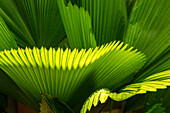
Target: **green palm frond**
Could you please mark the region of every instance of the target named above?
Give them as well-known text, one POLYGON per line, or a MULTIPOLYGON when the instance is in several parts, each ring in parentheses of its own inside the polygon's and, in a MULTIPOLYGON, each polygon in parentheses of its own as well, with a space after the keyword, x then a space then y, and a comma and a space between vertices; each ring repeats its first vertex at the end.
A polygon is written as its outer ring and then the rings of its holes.
MULTIPOLYGON (((58 4, 60 8, 61 13, 67 34, 69 41, 70 39, 70 44, 73 45, 73 39, 75 40, 76 38, 77 42, 75 46, 77 49, 78 47, 77 46, 81 43, 79 42, 87 43, 91 43, 88 38, 88 37, 95 38, 98 46, 99 45, 100 45, 108 43, 114 40, 122 40, 124 35, 125 29, 127 25, 127 17, 125 1, 123 0, 106 0, 108 1, 103 0, 97 1, 99 0, 71 0, 72 3, 76 3, 80 8, 79 10, 78 7, 74 6, 75 7, 74 10, 70 10, 73 9, 73 8, 68 8, 72 6, 70 2, 67 8, 59 3, 58 4), (80 12, 85 12, 86 9, 86 13, 90 13, 88 14, 90 15, 86 14, 86 15, 80 12), (81 13, 79 15, 78 11, 79 12, 81 13), (78 39, 80 40, 82 41, 78 41, 78 39), (94 35, 91 34, 95 33, 94 34, 94 35), (92 20, 92 25, 91 23, 92 20)), ((59 0, 60 3, 64 0, 59 0)), ((94 39, 92 39, 93 43, 94 39)), ((85 44, 80 44, 83 45, 85 44)))
POLYGON ((27 45, 34 46, 35 44, 35 43, 29 31, 24 22, 17 9, 17 7, 14 1, 15 0, 1 0, 0 3, 0 15, 9 26, 10 29, 15 33, 16 37, 15 37, 18 43, 23 46, 29 46, 27 45))
MULTIPOLYGON (((38 105, 38 101, 36 102, 37 101, 32 101, 32 99, 33 97, 29 95, 26 95, 9 77, 9 76, 0 69, 0 93, 6 94, 7 95, 13 98, 18 100, 20 102, 24 104, 37 111, 38 111, 39 107, 38 105)), ((18 47, 14 39, 13 40, 13 35, 10 31, 1 17, 0 18, 0 51, 4 50, 5 49, 9 50, 10 49, 12 48, 17 49, 18 47)))
POLYGON ((5 49, 11 49, 11 47, 17 49, 17 45, 14 39, 13 38, 12 34, 11 33, 5 23, 1 17, 0 18, 0 51, 3 51, 5 49))
POLYGON ((139 52, 133 51, 131 49, 126 49, 127 45, 123 46, 123 43, 117 42, 112 42, 114 43, 107 44, 100 47, 96 47, 93 51, 91 48, 87 50, 83 49, 79 51, 75 48, 72 52, 71 49, 66 49, 64 52, 62 48, 58 48, 56 51, 54 48, 47 49, 42 47, 40 50, 37 48, 29 49, 31 48, 21 49, 20 48, 17 50, 11 49, 11 51, 6 50, 0 52, 0 68, 4 70, 21 89, 27 94, 35 97, 35 101, 41 101, 41 92, 49 94, 63 100, 65 103, 69 102, 69 105, 73 105, 83 101, 83 99, 88 97, 93 91, 103 87, 107 87, 113 90, 117 88, 121 87, 129 81, 133 79, 132 73, 136 72, 138 70, 144 65, 145 61, 145 56, 139 52), (88 88, 81 89, 83 88, 87 82, 88 88), (84 93, 82 96, 78 93, 84 93), (123 81, 126 80, 126 82, 123 81), (80 96, 74 96, 78 95, 80 96))
POLYGON ((61 17, 59 11, 58 7, 57 2, 56 0, 47 0, 49 1, 44 0, 40 0, 34 1, 36 0, 21 0, 23 1, 17 0, 1 0, 0 3, 0 16, 2 17, 9 27, 11 31, 15 36, 16 41, 23 47, 30 46, 28 47, 39 46, 37 47, 46 46, 47 48, 52 47, 56 47, 59 42, 64 39, 65 35, 65 32, 61 17))
POLYGON ((96 40, 97 44, 100 45, 108 43, 111 41, 116 40, 122 40, 124 33, 126 29, 127 23, 127 16, 126 5, 125 0, 77 0, 77 4, 78 4, 86 10, 88 11, 91 17, 92 22, 92 26, 93 30, 96 40))
POLYGON ((139 77, 134 80, 134 82, 137 81, 141 80, 145 78, 145 76, 148 76, 152 74, 161 72, 166 70, 170 70, 170 56, 169 58, 170 54, 168 51, 167 54, 166 54, 159 59, 158 61, 154 63, 150 66, 144 71, 142 73, 139 77))
POLYGON ((33 97, 34 99, 34 97, 30 95, 26 95, 21 89, 21 88, 18 87, 15 82, 8 77, 8 75, 1 70, 0 71, 0 93, 2 93, 22 103, 27 106, 36 111, 39 111, 39 102, 34 100, 33 97))
MULTIPOLYGON (((170 54, 168 53, 163 56, 156 62, 150 66, 144 71, 143 70, 141 75, 142 76, 140 76, 133 81, 133 83, 141 80, 145 79, 145 77, 151 75, 155 73, 164 72, 162 71, 170 70, 170 56, 169 58, 170 54)), ((136 106, 141 107, 139 108, 144 108, 144 104, 145 104, 144 100, 146 100, 145 97, 146 99, 146 95, 139 95, 139 96, 132 98, 134 99, 130 99, 127 101, 128 105, 127 103, 126 108, 127 110, 131 110, 131 111, 137 108, 136 106), (142 101, 144 102, 141 102, 142 101), (130 103, 132 104, 129 104, 130 103)), ((158 93, 159 94, 161 95, 159 90, 158 93)), ((166 89, 167 90, 170 88, 166 89)))
POLYGON ((159 89, 164 89, 168 87, 166 86, 170 86, 170 71, 165 71, 160 73, 154 74, 146 78, 142 81, 140 81, 137 83, 132 84, 128 85, 123 88, 117 93, 116 92, 112 93, 110 90, 106 89, 102 89, 95 92, 89 97, 88 98, 85 102, 81 110, 81 113, 86 113, 87 109, 88 110, 90 111, 92 107, 92 104, 95 108, 99 102, 99 101, 104 104, 109 97, 114 100, 117 101, 122 101, 127 99, 137 94, 143 94, 147 92, 148 91, 152 92, 156 92, 158 88, 159 89))
MULTIPOLYGON (((146 77, 155 73, 164 72, 162 71, 170 70, 170 58, 169 47, 165 52, 165 54, 161 57, 160 57, 158 61, 155 62, 147 68, 146 69, 146 70, 139 71, 141 72, 140 76, 138 75, 140 77, 138 77, 134 80, 133 81, 134 84, 136 82, 142 80, 146 77)), ((145 102, 143 101, 147 99, 145 99, 146 97, 146 95, 140 95, 137 97, 132 98, 134 99, 130 99, 126 102, 128 103, 126 106, 126 110, 131 110, 131 111, 136 109, 137 107, 135 106, 138 106, 140 108, 144 108, 145 102), (143 103, 140 101, 141 99, 143 102, 143 103), (129 104, 130 103, 132 104, 129 104)), ((159 90, 158 93, 159 94, 161 95, 159 90)), ((170 89, 168 88, 169 89, 164 89, 166 90, 170 89)))
MULTIPOLYGON (((169 57, 170 33, 170 0, 0 0, 0 91, 11 96, 35 110, 39 107, 37 103, 41 101, 42 96, 41 92, 53 96, 57 99, 58 111, 62 105, 61 112, 65 112, 64 107, 73 109, 75 112, 79 111, 83 103, 84 103, 81 113, 91 109, 92 105, 96 106, 100 100, 102 104, 109 98, 117 101, 121 101, 131 97, 137 94, 144 94, 148 91, 154 92, 158 89, 168 89, 161 92, 165 93, 165 97, 168 98, 170 81, 170 61, 169 57), (64 101, 59 103, 58 99, 64 101), (126 3, 132 4, 132 7, 126 3), (137 49, 141 51, 137 53, 137 49), (125 44, 119 42, 125 42, 125 44)), ((161 102, 167 111, 169 103, 165 99, 161 102)), ((154 102, 152 105, 158 104, 154 102)))
POLYGON ((169 39, 170 33, 170 18, 169 20, 170 15, 170 11, 169 7, 170 5, 170 1, 168 0, 138 0, 136 1, 131 13, 129 22, 125 37, 124 38, 124 42, 130 44, 128 45, 133 46, 136 48, 140 50, 146 55, 147 59, 147 64, 145 64, 145 68, 150 65, 155 61, 159 59, 162 53, 169 47, 170 43, 170 37, 169 39))
POLYGON ((96 47, 96 43, 94 35, 92 32, 91 19, 87 11, 86 11, 82 8, 77 8, 79 7, 75 5, 73 6, 70 2, 66 7, 63 0, 58 0, 58 3, 61 15, 63 22, 67 35, 68 40, 71 48, 73 49, 76 48, 80 49, 85 48, 87 49, 91 47, 96 47))

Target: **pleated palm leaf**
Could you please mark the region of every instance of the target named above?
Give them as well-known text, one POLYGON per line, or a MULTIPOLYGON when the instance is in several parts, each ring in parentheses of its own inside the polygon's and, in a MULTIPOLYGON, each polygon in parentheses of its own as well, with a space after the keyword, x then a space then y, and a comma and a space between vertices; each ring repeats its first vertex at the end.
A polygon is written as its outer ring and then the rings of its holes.
POLYGON ((2 92, 14 98, 35 110, 39 112, 39 102, 41 107, 40 109, 42 113, 51 112, 60 113, 79 112, 84 113, 93 106, 97 106, 98 102, 104 103, 109 98, 119 102, 138 94, 143 94, 149 91, 155 92, 158 89, 164 89, 170 85, 170 65, 169 61, 170 29, 170 17, 169 0, 136 0, 132 9, 126 9, 126 0, 70 0, 42 0, 0 0, 0 68, 2 69, 0 73, 0 88, 2 92), (131 13, 128 15, 127 10, 131 13))

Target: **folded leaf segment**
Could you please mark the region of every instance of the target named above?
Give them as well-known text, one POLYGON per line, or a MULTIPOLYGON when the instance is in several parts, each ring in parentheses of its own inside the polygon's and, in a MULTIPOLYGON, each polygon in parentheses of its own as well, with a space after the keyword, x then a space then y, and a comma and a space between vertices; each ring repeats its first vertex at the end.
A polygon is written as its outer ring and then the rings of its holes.
POLYGON ((88 98, 85 102, 83 106, 82 105, 81 113, 86 113, 87 110, 91 111, 92 106, 97 106, 100 100, 101 103, 105 103, 106 101, 109 97, 114 100, 117 101, 122 101, 127 99, 137 94, 143 94, 147 92, 148 91, 152 92, 156 92, 158 88, 159 89, 164 89, 168 87, 166 86, 170 86, 170 70, 159 73, 155 74, 154 74, 146 78, 142 81, 139 81, 136 83, 131 84, 124 87, 120 90, 119 89, 118 93, 116 92, 112 93, 109 89, 102 89, 95 92, 90 96, 88 98))

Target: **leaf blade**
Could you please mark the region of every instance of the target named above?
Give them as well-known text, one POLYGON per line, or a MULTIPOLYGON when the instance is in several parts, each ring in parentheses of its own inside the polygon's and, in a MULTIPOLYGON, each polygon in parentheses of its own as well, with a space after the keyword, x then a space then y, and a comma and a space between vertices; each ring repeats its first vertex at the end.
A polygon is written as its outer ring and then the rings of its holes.
POLYGON ((67 35, 67 36, 71 49, 77 48, 80 49, 84 48, 87 49, 91 47, 96 47, 96 43, 94 35, 92 33, 91 20, 89 15, 87 11, 86 11, 82 8, 77 8, 79 7, 75 5, 73 6, 70 2, 66 7, 63 0, 59 0, 58 3, 61 15, 65 28, 67 35))

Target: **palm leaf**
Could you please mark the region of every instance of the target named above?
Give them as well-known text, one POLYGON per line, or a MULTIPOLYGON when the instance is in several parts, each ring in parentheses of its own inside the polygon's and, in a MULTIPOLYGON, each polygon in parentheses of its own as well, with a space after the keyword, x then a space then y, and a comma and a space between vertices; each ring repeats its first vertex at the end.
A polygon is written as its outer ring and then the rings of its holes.
POLYGON ((0 16, 0 51, 3 51, 5 49, 11 49, 11 47, 17 49, 17 45, 15 41, 12 36, 12 35, 9 30, 2 18, 0 16))
POLYGON ((84 99, 86 99, 89 95, 91 93, 99 88, 103 87, 107 87, 113 90, 121 87, 126 84, 125 80, 128 82, 133 79, 132 73, 133 73, 140 69, 145 63, 145 59, 144 55, 139 52, 133 51, 130 49, 126 49, 127 45, 123 46, 123 43, 117 42, 112 42, 114 43, 107 44, 100 47, 96 47, 93 51, 91 48, 87 50, 83 49, 79 51, 75 48, 72 52, 70 49, 63 50, 62 48, 58 48, 57 51, 53 48, 47 49, 42 47, 40 50, 37 48, 29 49, 31 48, 21 49, 20 48, 17 50, 11 49, 11 51, 4 51, 0 52, 0 68, 4 70, 11 78, 23 91, 25 93, 34 97, 35 101, 41 101, 41 92, 49 94, 58 98, 72 106, 78 104, 83 103, 84 99), (81 89, 86 85, 84 84, 89 84, 88 88, 81 89))
MULTIPOLYGON (((25 93, 21 91, 21 89, 7 76, 9 75, 6 75, 0 68, 0 92, 9 96, 15 99, 16 99, 22 103, 23 103, 28 106, 37 111, 38 111, 39 108, 38 103, 37 101, 37 104, 35 100, 34 102, 30 99, 34 97, 32 97, 28 95, 25 95, 25 93)), ((12 34, 6 25, 2 18, 0 18, 0 51, 4 50, 8 50, 12 48, 13 48, 17 49, 18 47, 14 39, 13 40, 13 36, 12 34)))
POLYGON ((140 76, 134 80, 134 82, 137 81, 141 80, 145 78, 145 76, 148 76, 152 74, 162 72, 168 70, 170 70, 170 56, 169 58, 170 54, 169 52, 166 52, 168 53, 163 56, 156 62, 151 65, 145 70, 143 71, 142 69, 140 76))
POLYGON ((16 84, 16 83, 13 82, 8 76, 8 75, 1 70, 0 71, 0 93, 2 93, 9 96, 10 97, 11 97, 16 100, 24 104, 32 109, 36 111, 39 111, 39 107, 38 103, 40 102, 33 100, 34 97, 30 95, 26 95, 16 84))
POLYGON ((31 47, 36 46, 40 47, 42 46, 51 47, 55 47, 60 41, 64 39, 65 35, 65 33, 61 18, 59 12, 58 6, 56 0, 47 0, 49 1, 43 0, 36 0, 38 1, 30 0, 21 0, 23 1, 17 0, 1 0, 0 3, 0 7, 1 7, 0 11, 0 15, 5 21, 8 25, 12 33, 15 34, 15 37, 18 43, 22 46, 27 46, 31 47))
POLYGON ((155 61, 157 61, 160 57, 161 54, 169 47, 170 43, 170 19, 169 21, 170 14, 170 10, 169 5, 170 7, 170 1, 168 0, 143 0, 137 0, 133 9, 130 16, 130 20, 129 21, 127 30, 126 35, 124 38, 124 42, 130 44, 130 46, 133 46, 138 49, 145 53, 145 54, 147 58, 147 63, 145 66, 145 68, 155 61))
MULTIPOLYGON (((62 3, 58 3, 60 8, 61 13, 67 34, 70 44, 71 45, 75 45, 72 47, 80 48, 82 44, 83 49, 88 42, 89 46, 86 48, 93 47, 89 44, 91 43, 89 38, 95 38, 98 46, 99 45, 105 44, 114 40, 121 40, 123 37, 127 22, 127 15, 125 1, 123 0, 106 0, 108 1, 100 0, 101 1, 95 0, 72 0, 71 2, 76 4, 81 7, 77 12, 78 8, 79 7, 74 6, 75 8, 71 11, 73 8, 69 8, 72 6, 70 2, 67 9, 66 6, 60 5, 62 3), (87 13, 87 10, 89 12, 90 16, 87 15, 89 14, 82 14, 84 13, 82 12, 87 13), (94 32, 94 36, 91 34, 90 36, 89 34, 94 32), (83 7, 86 11, 83 11, 83 7), (83 21, 82 23, 83 17, 85 21, 83 21), (77 23, 81 22, 80 24, 80 25, 77 23), (91 23, 91 19, 92 21, 92 26, 91 23), (74 39, 72 38, 75 37, 74 39)), ((63 1, 64 0, 60 0, 60 2, 63 1)))
MULTIPOLYGON (((136 75, 140 77, 138 77, 134 80, 133 81, 133 82, 137 82, 144 79, 146 77, 153 74, 161 72, 168 70, 170 70, 170 61, 169 54, 170 56, 169 52, 169 48, 164 52, 166 53, 162 56, 160 56, 159 60, 155 62, 147 68, 143 70, 139 71, 141 72, 136 75)), ((141 95, 137 96, 138 97, 131 99, 131 98, 127 101, 128 105, 127 103, 126 108, 127 110, 131 110, 131 111, 136 109, 137 107, 135 106, 138 106, 140 108, 144 108, 144 104, 145 104, 144 100, 146 100, 145 97, 146 99, 146 95, 141 95), (143 100, 143 102, 142 102, 139 100, 143 100), (132 104, 129 104, 130 103, 132 104)))
POLYGON ((124 36, 124 32, 126 28, 127 24, 127 17, 126 4, 125 0, 77 0, 77 4, 80 4, 81 7, 85 8, 89 13, 91 17, 92 22, 92 26, 93 30, 96 40, 97 44, 100 45, 108 43, 114 40, 122 40, 123 36, 124 36))
MULTIPOLYGON (((42 47, 40 50, 38 48, 28 49, 30 48, 7 51, 0 52, 0 66, 12 79, 27 96, 30 95, 31 101, 39 102, 41 97, 40 93, 43 92, 58 97, 67 103, 72 107, 82 103, 93 91, 105 87, 110 88, 104 93, 100 95, 106 95, 110 92, 109 96, 116 100, 126 99, 136 94, 145 93, 148 91, 154 91, 158 88, 166 88, 169 84, 169 75, 165 75, 169 65, 168 48, 170 43, 169 38, 170 32, 170 22, 168 18, 170 18, 169 1, 158 1, 160 0, 151 1, 143 0, 145 1, 138 0, 132 10, 124 41, 144 52, 147 56, 147 62, 143 69, 138 73, 135 75, 141 77, 134 80, 134 84, 129 85, 125 87, 118 93, 112 93, 109 91, 117 91, 135 78, 134 74, 142 67, 145 61, 144 55, 132 50, 132 48, 127 49, 127 45, 123 46, 123 43, 113 43, 102 45, 113 40, 121 40, 123 36, 126 27, 127 19, 125 0, 99 0, 88 0, 80 1, 72 0, 72 3, 77 3, 78 6, 69 3, 67 7, 62 0, 48 0, 50 1, 40 0, 36 1, 26 0, 21 1, 17 0, 0 0, 0 18, 4 19, 3 25, 4 27, 6 22, 9 29, 9 31, 2 27, 0 33, 4 37, 0 39, 11 40, 13 44, 13 37, 16 39, 20 46, 31 46, 29 47, 37 46, 56 47, 65 38, 64 29, 62 23, 63 22, 71 48, 64 51, 60 47, 57 51, 53 48, 47 49, 42 47), (161 71, 166 71, 160 74, 146 78, 149 75, 161 71), (99 47, 96 47, 96 43, 103 46, 99 47), (87 51, 80 48, 90 48, 87 51), (5 36, 4 34, 10 34, 9 36, 5 36), (80 51, 73 48, 77 47, 80 51), (81 5, 81 9, 77 7, 81 5), (94 50, 89 47, 95 48, 94 50), (60 18, 59 10, 61 14, 60 18), (159 62, 155 62, 159 59, 159 62)), ((3 46, 9 50, 11 45, 17 47, 6 41, 7 47, 3 46)), ((91 101, 87 105, 89 110, 91 105, 91 101)), ((106 99, 105 97, 102 101, 103 103, 106 99)), ((33 106, 32 102, 29 106, 33 106)))
MULTIPOLYGON (((128 25, 128 26, 124 40, 127 43, 144 52, 147 58, 147 62, 143 68, 136 74, 136 79, 132 82, 137 82, 152 74, 157 73, 164 71, 169 70, 170 64, 169 56, 170 34, 170 23, 169 19, 170 15, 169 4, 170 6, 170 1, 163 0, 161 1, 157 0, 151 1, 153 0, 136 0, 135 4, 130 14, 130 19, 128 25)), ((140 98, 146 99, 145 98, 145 96, 138 96, 134 101, 133 105, 137 105, 136 101, 140 98)), ((132 101, 131 98, 129 101, 133 102, 132 101)))
POLYGON ((20 45, 25 46, 29 46, 27 45, 34 46, 35 44, 35 43, 29 31, 24 22, 17 9, 17 7, 14 1, 15 0, 1 0, 0 3, 0 15, 9 26, 8 26, 11 30, 16 35, 15 39, 20 45))
POLYGON ((170 71, 165 71, 160 73, 154 74, 144 79, 144 80, 137 83, 132 84, 128 85, 121 89, 118 93, 116 92, 112 93, 110 90, 106 89, 102 89, 95 92, 90 96, 88 98, 83 105, 81 111, 81 113, 86 113, 87 109, 88 110, 90 111, 92 107, 92 104, 95 108, 99 102, 99 101, 104 104, 109 97, 114 100, 117 101, 122 101, 127 99, 137 94, 143 94, 147 92, 148 91, 152 92, 156 92, 158 88, 159 89, 164 89, 168 87, 166 86, 170 86, 170 71))
POLYGON ((94 35, 92 33, 91 20, 89 14, 82 8, 79 9, 78 6, 74 5, 74 7, 70 2, 67 7, 65 5, 63 0, 58 0, 58 3, 60 11, 64 25, 67 35, 67 36, 70 46, 72 49, 77 48, 79 49, 84 48, 96 47, 96 43, 94 35))

